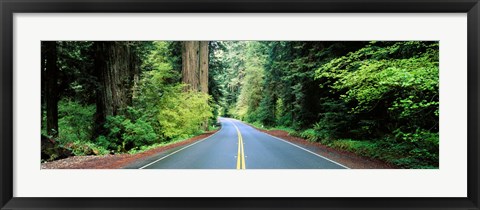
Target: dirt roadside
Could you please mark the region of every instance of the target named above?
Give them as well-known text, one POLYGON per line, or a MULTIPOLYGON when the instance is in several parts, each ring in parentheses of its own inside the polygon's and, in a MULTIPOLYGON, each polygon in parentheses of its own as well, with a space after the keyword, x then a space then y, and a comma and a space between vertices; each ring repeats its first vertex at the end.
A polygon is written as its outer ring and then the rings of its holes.
POLYGON ((143 152, 136 154, 117 154, 113 155, 93 156, 74 156, 59 160, 43 163, 41 165, 41 169, 117 169, 122 168, 136 161, 144 160, 160 152, 163 152, 170 149, 190 144, 199 140, 201 140, 217 132, 218 131, 210 131, 195 137, 182 141, 168 145, 159 147, 143 152))
POLYGON ((252 127, 260 131, 276 137, 280 138, 309 150, 329 159, 348 167, 352 169, 393 169, 398 168, 379 160, 371 159, 367 157, 360 156, 351 152, 331 148, 316 142, 311 142, 307 140, 298 137, 290 136, 287 131, 277 130, 265 130, 257 128, 252 127))

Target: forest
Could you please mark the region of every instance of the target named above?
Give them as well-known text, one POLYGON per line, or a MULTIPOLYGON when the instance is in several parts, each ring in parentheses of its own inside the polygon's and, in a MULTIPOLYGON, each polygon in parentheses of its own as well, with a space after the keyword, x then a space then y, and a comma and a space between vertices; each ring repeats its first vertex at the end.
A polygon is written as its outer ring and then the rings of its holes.
POLYGON ((50 161, 72 156, 136 153, 189 138, 219 128, 217 118, 221 116, 240 120, 260 129, 287 131, 291 135, 324 145, 388 163, 400 168, 439 168, 439 43, 435 41, 41 41, 41 59, 42 161, 50 161))

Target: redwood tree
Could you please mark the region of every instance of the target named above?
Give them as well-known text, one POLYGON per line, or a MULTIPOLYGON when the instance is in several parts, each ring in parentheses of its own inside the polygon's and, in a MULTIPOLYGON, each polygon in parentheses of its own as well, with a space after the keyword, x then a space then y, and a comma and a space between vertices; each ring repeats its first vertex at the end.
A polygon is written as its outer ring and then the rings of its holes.
MULTIPOLYGON (((208 71, 209 59, 208 61, 209 53, 209 41, 184 41, 182 45, 182 82, 188 85, 185 90, 201 91, 199 92, 208 93, 208 71)), ((208 119, 206 119, 202 126, 205 130, 208 129, 208 119)))
POLYGON ((104 132, 103 127, 107 116, 121 115, 126 107, 131 104, 134 79, 139 72, 138 67, 138 61, 133 48, 134 43, 128 42, 95 42, 95 49, 96 53, 95 62, 95 69, 98 79, 98 83, 96 107, 96 116, 97 134, 100 134, 104 132))
POLYGON ((46 106, 47 124, 47 134, 51 136, 56 137, 58 133, 58 87, 57 82, 58 78, 57 55, 57 43, 54 41, 45 42, 46 54, 46 61, 45 66, 47 76, 45 77, 46 81, 45 83, 46 88, 45 95, 46 106))
POLYGON ((188 85, 187 90, 193 90, 208 93, 208 41, 184 41, 182 47, 182 82, 188 85))

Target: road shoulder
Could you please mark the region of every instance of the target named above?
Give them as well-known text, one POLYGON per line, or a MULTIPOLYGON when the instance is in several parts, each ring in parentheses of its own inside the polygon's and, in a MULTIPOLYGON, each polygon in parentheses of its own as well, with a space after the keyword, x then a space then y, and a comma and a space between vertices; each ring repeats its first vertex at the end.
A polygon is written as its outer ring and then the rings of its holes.
POLYGON ((141 165, 141 163, 146 162, 157 157, 163 153, 189 145, 206 138, 214 134, 220 130, 216 130, 214 131, 210 131, 192 138, 167 145, 158 147, 147 151, 135 154, 117 154, 113 155, 93 156, 74 156, 50 162, 42 163, 41 165, 41 169, 111 169, 132 168, 129 166, 141 165))
POLYGON ((372 159, 367 157, 360 156, 354 153, 348 151, 344 151, 333 148, 328 147, 320 143, 316 142, 311 142, 307 140, 298 137, 290 136, 287 131, 277 130, 266 130, 258 128, 246 122, 239 121, 259 131, 270 135, 284 140, 294 144, 317 154, 324 157, 332 160, 346 166, 351 169, 393 169, 398 168, 379 160, 372 159))

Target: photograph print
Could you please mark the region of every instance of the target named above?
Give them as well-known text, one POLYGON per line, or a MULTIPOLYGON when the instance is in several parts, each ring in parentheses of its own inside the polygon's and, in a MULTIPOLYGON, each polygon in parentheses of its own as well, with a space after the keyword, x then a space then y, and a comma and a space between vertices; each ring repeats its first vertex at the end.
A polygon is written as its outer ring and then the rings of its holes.
POLYGON ((41 41, 41 140, 41 169, 243 169, 439 169, 439 41, 194 41, 188 41, 41 41))

